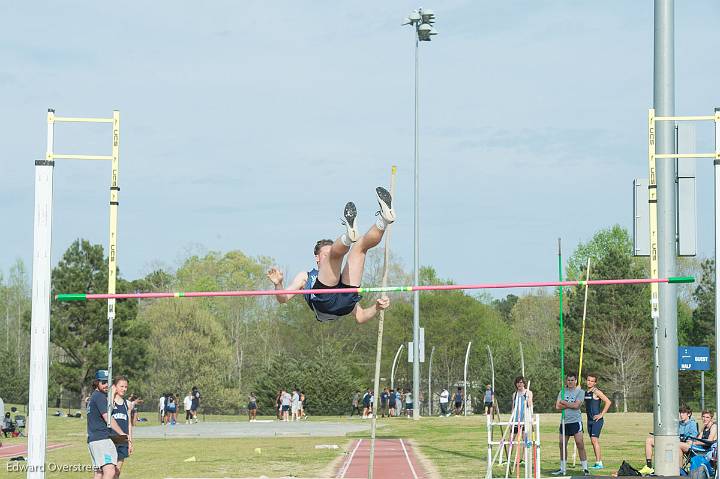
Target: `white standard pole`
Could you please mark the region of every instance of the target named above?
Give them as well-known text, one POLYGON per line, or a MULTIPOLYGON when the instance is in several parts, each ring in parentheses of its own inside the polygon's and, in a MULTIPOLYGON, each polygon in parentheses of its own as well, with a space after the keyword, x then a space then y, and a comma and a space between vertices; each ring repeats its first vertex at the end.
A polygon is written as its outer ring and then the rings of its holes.
POLYGON ((394 357, 392 366, 391 371, 391 389, 395 389, 394 382, 395 373, 397 360, 405 344, 401 344, 396 353, 395 357, 394 357))
POLYGON ((541 454, 540 423, 540 416, 538 413, 535 417, 535 423, 536 437, 534 446, 536 451, 535 456, 535 477, 539 479, 540 478, 541 464, 541 454))
POLYGON ((428 368, 428 415, 432 417, 432 365, 433 355, 435 350, 435 346, 433 346, 431 351, 429 363, 428 368))
POLYGON ((491 472, 493 464, 492 455, 492 430, 493 426, 492 422, 493 420, 490 415, 486 415, 486 420, 487 442, 487 470, 491 472))
MULTIPOLYGON (((715 193, 715 285, 720 284, 720 269, 719 265, 720 253, 720 223, 717 216, 720 212, 720 107, 715 107, 715 150, 714 171, 715 193)), ((718 313, 720 306, 720 295, 715 294, 715 343, 716 361, 715 365, 716 375, 716 411, 720 411, 720 352, 719 348, 720 344, 720 321, 718 321, 718 313)))
POLYGON ((31 345, 30 357, 28 433, 28 467, 27 478, 37 479, 44 478, 47 424, 48 375, 50 319, 51 270, 52 195, 53 191, 53 175, 54 163, 52 159, 54 115, 54 110, 48 110, 48 121, 47 154, 45 160, 35 161, 35 190, 34 235, 32 281, 31 345))
POLYGON ((467 376, 468 362, 470 350, 472 342, 469 342, 467 348, 465 357, 464 370, 464 377, 463 384, 464 392, 463 396, 464 404, 463 406, 464 416, 467 416, 468 395, 467 380, 467 376))

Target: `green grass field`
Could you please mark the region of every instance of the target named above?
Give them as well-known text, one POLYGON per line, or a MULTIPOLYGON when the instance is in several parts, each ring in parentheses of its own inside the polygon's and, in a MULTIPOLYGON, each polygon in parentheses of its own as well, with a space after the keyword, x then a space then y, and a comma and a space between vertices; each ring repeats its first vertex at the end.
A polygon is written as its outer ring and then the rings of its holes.
MULTIPOLYGON (((351 435, 345 438, 290 437, 274 438, 240 438, 136 439, 135 452, 128 460, 121 477, 150 479, 172 477, 257 477, 261 476, 332 477, 332 462, 341 460, 352 438, 369 438, 369 433, 351 435), (318 444, 337 444, 342 447, 337 450, 314 448, 318 444), (183 462, 194 455, 195 462, 183 462)), ((425 418, 420 421, 399 418, 379 420, 378 437, 400 437, 411 441, 425 458, 430 461, 439 477, 446 478, 484 477, 487 458, 486 440, 487 434, 484 416, 469 417, 425 418)), ((597 473, 607 475, 617 470, 622 460, 626 459, 639 468, 643 465, 643 448, 645 438, 651 427, 652 414, 631 413, 627 414, 608 414, 602 436, 603 452, 606 469, 597 473)), ((84 419, 48 417, 49 443, 67 443, 71 446, 46 453, 48 463, 73 465, 90 463, 87 450, 84 419)), ((545 414, 541 416, 542 434, 542 476, 557 468, 559 456, 557 434, 559 415, 545 414)), ((24 473, 7 471, 8 459, 0 459, 0 477, 25 477, 24 473)), ((92 477, 89 473, 71 473, 49 472, 47 478, 92 477)), ((245 417, 223 416, 219 417, 207 417, 205 421, 244 421, 245 417)), ((313 418, 309 421, 351 421, 347 418, 313 418)), ((3 439, 5 445, 21 443, 25 438, 3 439)), ((587 449, 590 459, 594 459, 588 439, 587 449)), ((578 467, 567 472, 581 473, 578 460, 578 467)))

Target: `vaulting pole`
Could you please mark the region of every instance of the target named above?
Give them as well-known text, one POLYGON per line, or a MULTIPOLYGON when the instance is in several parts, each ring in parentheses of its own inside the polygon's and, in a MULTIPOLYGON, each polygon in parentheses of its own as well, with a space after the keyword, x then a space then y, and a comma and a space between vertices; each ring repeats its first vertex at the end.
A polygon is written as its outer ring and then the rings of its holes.
MULTIPOLYGON (((374 384, 374 395, 373 408, 371 422, 371 441, 370 454, 368 468, 368 478, 373 479, 374 458, 375 450, 376 428, 377 413, 380 394, 380 371, 382 352, 382 346, 384 322, 385 310, 381 310, 379 314, 375 369, 374 384)), ((391 225, 387 225, 384 237, 385 241, 384 246, 384 255, 382 285, 384 288, 387 284, 390 247, 390 229, 391 225)), ((391 173, 391 181, 390 188, 391 198, 395 193, 396 166, 392 166, 391 173)), ((383 298, 387 298, 387 294, 383 293, 383 298)), ((418 406, 420 401, 417 401, 418 406)))
MULTIPOLYGON (((564 333, 563 304, 563 289, 562 285, 559 285, 559 332, 560 342, 561 390, 561 397, 564 401, 565 383, 565 357, 564 352, 565 348, 564 333)), ((567 463, 567 450, 565 436, 566 436, 565 423, 565 412, 564 408, 561 412, 561 432, 562 450, 561 465, 563 460, 567 463)), ((559 281, 562 282, 562 260, 561 239, 558 237, 558 267, 559 281)))

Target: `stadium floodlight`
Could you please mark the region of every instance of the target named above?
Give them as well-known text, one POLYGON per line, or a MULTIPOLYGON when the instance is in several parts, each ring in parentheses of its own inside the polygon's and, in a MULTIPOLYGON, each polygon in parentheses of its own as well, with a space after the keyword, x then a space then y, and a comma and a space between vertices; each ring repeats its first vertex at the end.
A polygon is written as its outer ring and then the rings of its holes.
POLYGON ((426 23, 431 24, 435 22, 435 14, 433 10, 427 9, 420 9, 419 13, 422 19, 423 23, 426 23))
MULTIPOLYGON (((419 80, 419 42, 431 41, 431 37, 438 33, 433 27, 436 17, 433 10, 420 8, 410 13, 403 24, 413 26, 415 30, 413 37, 415 51, 414 94, 415 99, 414 106, 414 247, 413 276, 415 283, 419 285, 419 270, 420 266, 419 251, 419 130, 418 126, 419 114, 419 92, 418 88, 419 80)), ((419 404, 420 392, 420 327, 419 312, 420 308, 419 295, 415 294, 413 298, 413 340, 412 344, 413 372, 413 396, 419 404)), ((413 419, 419 419, 420 407, 413 409, 413 419)))

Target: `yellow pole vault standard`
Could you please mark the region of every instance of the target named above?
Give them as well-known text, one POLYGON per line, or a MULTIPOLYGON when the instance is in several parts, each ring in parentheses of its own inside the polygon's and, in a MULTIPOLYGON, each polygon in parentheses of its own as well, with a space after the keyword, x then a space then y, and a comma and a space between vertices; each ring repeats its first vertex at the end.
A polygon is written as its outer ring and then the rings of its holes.
MULTIPOLYGON (((112 153, 109 210, 109 236, 108 259, 108 294, 115 294, 116 290, 117 260, 117 232, 119 197, 119 152, 120 130, 120 113, 116 109, 113 113, 112 126, 112 153)), ((107 423, 109 428, 112 415, 112 410, 114 399, 114 389, 112 384, 113 374, 113 331, 116 308, 115 299, 108 299, 107 309, 108 331, 108 372, 110 385, 109 389, 108 402, 107 423)))
MULTIPOLYGON (((62 159, 87 160, 110 160, 111 164, 108 253, 108 294, 116 294, 117 254, 117 232, 119 196, 119 153, 120 131, 120 111, 114 110, 112 118, 68 117, 55 116, 53 111, 48 112, 48 123, 50 128, 56 123, 62 122, 67 123, 105 123, 112 124, 112 143, 111 155, 61 154, 56 154, 51 151, 47 152, 47 160, 62 159)), ((113 355, 113 327, 116 310, 116 298, 109 298, 107 308, 108 330, 108 373, 110 382, 107 411, 107 423, 109 427, 112 414, 113 389, 112 385, 113 369, 112 361, 113 355)))
MULTIPOLYGON (((720 223, 718 216, 720 209, 720 163, 720 110, 716 109, 714 115, 678 116, 655 116, 655 110, 650 108, 648 116, 648 145, 649 179, 648 183, 649 195, 650 253, 650 278, 655 279, 659 278, 658 256, 656 158, 714 158, 715 172, 715 252, 715 263, 720 265, 720 243, 718 243, 720 236, 720 223), (715 122, 716 144, 716 151, 712 153, 667 153, 657 154, 655 142, 656 125, 657 121, 711 121, 715 122)), ((658 324, 659 314, 658 295, 659 287, 658 283, 651 283, 651 314, 653 321, 654 347, 655 389, 655 414, 658 419, 658 424, 662 425, 662 404, 659 392, 659 371, 658 324)), ((720 309, 720 298, 716 298, 716 347, 716 362, 720 362, 720 324, 717 313, 720 309)), ((716 400, 716 406, 720 409, 720 389, 717 389, 716 400)), ((720 283, 719 273, 716 267, 716 283, 720 283)), ((717 381, 720 382, 720 369, 717 369, 717 381)))
POLYGON ((590 270, 591 260, 589 257, 587 261, 586 279, 584 295, 584 304, 582 321, 581 332, 580 357, 579 355, 578 381, 582 382, 582 368, 583 364, 584 344, 585 334, 586 320, 588 293, 589 284, 586 282, 590 280, 590 270))
MULTIPOLYGON (((583 363, 584 345, 586 321, 588 290, 589 284, 586 282, 590 280, 590 269, 591 259, 588 257, 587 262, 586 276, 585 280, 584 303, 581 330, 581 338, 578 373, 578 384, 582 385, 582 369, 583 363)), ((576 466, 577 447, 575 443, 573 443, 573 466, 576 466)))
MULTIPOLYGON (((380 396, 379 392, 380 386, 380 371, 382 352, 382 346, 385 310, 381 310, 379 314, 378 323, 378 329, 375 370, 374 383, 374 397, 371 424, 371 443, 368 468, 368 479, 373 479, 374 460, 378 403, 380 396)), ((387 287, 390 249, 390 229, 391 225, 386 225, 384 251, 382 287, 387 287)), ((390 194, 394 199, 396 174, 397 168, 393 164, 391 172, 390 194)), ((387 294, 383 292, 382 297, 387 299, 387 294)), ((419 404, 417 397, 414 401, 419 404)))
MULTIPOLYGON (((649 169, 648 188, 650 244, 650 279, 659 279, 658 248, 657 215, 657 191, 655 137, 656 128, 655 121, 655 110, 650 108, 648 116, 648 155, 649 169)), ((654 366, 655 408, 658 418, 661 406, 658 388, 660 383, 659 372, 658 320, 659 316, 659 287, 657 283, 651 283, 651 316, 653 323, 654 366)))

